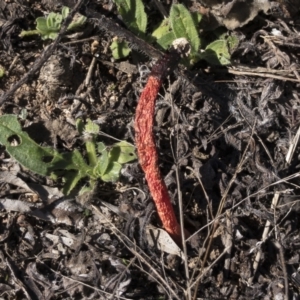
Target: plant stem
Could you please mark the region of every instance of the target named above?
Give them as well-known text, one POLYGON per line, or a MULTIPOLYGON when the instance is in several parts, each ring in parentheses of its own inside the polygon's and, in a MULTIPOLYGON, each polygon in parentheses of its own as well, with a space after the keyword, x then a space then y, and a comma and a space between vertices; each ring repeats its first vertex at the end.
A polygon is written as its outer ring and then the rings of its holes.
POLYGON ((29 36, 33 35, 37 35, 41 33, 37 30, 33 30, 25 31, 24 30, 18 35, 21 37, 29 36))

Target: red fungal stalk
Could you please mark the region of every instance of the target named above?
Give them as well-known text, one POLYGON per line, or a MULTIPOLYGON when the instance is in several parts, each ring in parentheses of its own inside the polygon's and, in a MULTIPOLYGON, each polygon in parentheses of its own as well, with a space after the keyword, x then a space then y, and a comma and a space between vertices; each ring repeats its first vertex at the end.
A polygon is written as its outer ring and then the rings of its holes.
POLYGON ((139 160, 147 181, 149 189, 155 203, 157 210, 159 216, 165 229, 176 242, 180 244, 182 243, 180 226, 176 218, 171 202, 166 185, 162 177, 158 164, 158 153, 156 147, 153 131, 155 109, 155 105, 158 93, 164 79, 170 71, 178 62, 180 58, 179 53, 170 53, 159 60, 153 67, 145 87, 141 95, 136 109, 135 122, 135 138, 139 160))

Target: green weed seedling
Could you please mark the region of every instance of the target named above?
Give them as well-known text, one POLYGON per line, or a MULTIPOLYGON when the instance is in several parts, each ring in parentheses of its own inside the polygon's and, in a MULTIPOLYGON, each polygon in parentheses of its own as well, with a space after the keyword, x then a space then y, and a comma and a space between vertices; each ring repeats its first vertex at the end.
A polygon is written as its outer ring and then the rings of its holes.
POLYGON ((17 161, 23 166, 35 173, 45 176, 50 176, 54 179, 62 178, 64 183, 63 192, 66 196, 73 190, 80 180, 87 178, 89 184, 80 190, 79 195, 86 191, 92 190, 95 186, 96 182, 100 179, 106 182, 114 182, 119 178, 122 165, 136 159, 134 150, 134 146, 124 141, 119 142, 114 144, 108 148, 101 142, 97 142, 96 138, 100 130, 98 125, 89 120, 84 124, 82 120, 77 120, 77 129, 84 137, 88 163, 79 151, 75 149, 71 152, 61 153, 51 148, 40 146, 31 139, 27 133, 23 131, 16 115, 4 115, 0 117, 0 143, 6 147, 6 151, 17 161))
MULTIPOLYGON (((38 17, 36 20, 36 30, 26 31, 22 31, 19 36, 22 37, 39 34, 43 40, 50 39, 54 40, 57 36, 61 28, 62 23, 69 13, 70 9, 64 6, 61 13, 56 13, 52 12, 46 17, 38 17)), ((86 20, 86 17, 78 14, 78 15, 74 17, 73 21, 71 23, 68 27, 68 31, 75 30, 84 24, 86 20)))
MULTIPOLYGON (((144 39, 149 41, 154 39, 159 46, 164 49, 167 50, 175 39, 183 37, 189 41, 191 46, 191 52, 187 64, 190 65, 195 63, 201 59, 207 60, 210 64, 225 65, 230 64, 230 52, 238 45, 238 39, 234 36, 227 37, 224 35, 218 37, 218 39, 206 45, 205 49, 200 49, 205 43, 205 41, 201 40, 198 33, 198 27, 201 26, 200 22, 202 18, 201 14, 197 13, 190 13, 188 9, 182 4, 172 4, 170 11, 169 18, 164 19, 160 24, 153 32, 151 36, 152 37, 146 36, 147 22, 147 16, 144 9, 144 3, 140 0, 114 0, 117 6, 118 12, 122 17, 124 22, 133 33, 144 39)), ((111 46, 112 54, 115 59, 127 57, 131 51, 127 43, 123 42, 114 41, 111 46)))

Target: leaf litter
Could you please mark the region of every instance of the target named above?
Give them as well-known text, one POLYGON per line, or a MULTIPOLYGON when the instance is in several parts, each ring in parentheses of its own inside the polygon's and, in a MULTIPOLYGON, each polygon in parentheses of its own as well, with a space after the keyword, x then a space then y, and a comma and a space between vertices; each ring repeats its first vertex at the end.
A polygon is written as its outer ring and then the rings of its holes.
MULTIPOLYGON (((1 244, 0 248, 1 290, 9 299, 34 298, 41 299, 80 298, 103 299, 123 297, 127 299, 151 299, 161 297, 184 300, 184 290, 189 288, 192 296, 210 299, 250 299, 299 298, 299 171, 298 150, 296 137, 299 127, 299 36, 299 25, 294 17, 295 2, 270 1, 272 11, 255 18, 237 31, 240 42, 231 59, 232 64, 225 69, 200 63, 189 71, 189 78, 171 76, 164 84, 157 102, 154 131, 159 155, 159 165, 175 210, 179 212, 177 199, 182 198, 185 225, 194 236, 187 243, 187 257, 179 258, 184 254, 158 246, 156 234, 149 234, 149 224, 162 227, 157 216, 142 172, 137 162, 127 165, 117 183, 100 182, 92 194, 74 195, 66 198, 58 194, 57 184, 51 179, 34 174, 16 164, 1 146, 1 244), (189 281, 184 274, 185 263, 189 272, 189 281)), ((116 143, 109 136, 133 143, 132 122, 138 97, 144 86, 137 75, 125 73, 112 66, 105 41, 109 37, 94 26, 83 41, 59 46, 55 51, 67 72, 73 68, 79 76, 68 77, 56 86, 44 87, 47 77, 33 78, 19 89, 13 98, 1 105, 1 114, 20 115, 25 108, 28 116, 21 123, 24 129, 36 123, 47 124, 45 139, 37 140, 43 146, 54 146, 60 150, 84 149, 79 137, 72 133, 72 141, 66 134, 60 135, 54 122, 64 122, 75 129, 75 115, 82 115, 101 124, 101 140, 106 144, 116 143), (92 59, 89 49, 93 38, 99 34, 103 37, 99 47, 99 56, 87 88, 82 84, 92 59), (60 103, 57 98, 71 91, 74 95, 60 103)), ((14 21, 16 17, 35 22, 29 11, 39 12, 39 8, 24 2, 22 7, 13 2, 2 8, 1 42, 0 51, 1 63, 9 72, 0 79, 0 93, 5 92, 26 73, 44 47, 43 41, 16 38, 24 25, 14 21)), ((141 54, 133 52, 129 60, 130 64, 149 63, 141 54)), ((41 3, 47 12, 54 11, 53 3, 41 3)), ((234 1, 241 6, 243 1, 234 1)))

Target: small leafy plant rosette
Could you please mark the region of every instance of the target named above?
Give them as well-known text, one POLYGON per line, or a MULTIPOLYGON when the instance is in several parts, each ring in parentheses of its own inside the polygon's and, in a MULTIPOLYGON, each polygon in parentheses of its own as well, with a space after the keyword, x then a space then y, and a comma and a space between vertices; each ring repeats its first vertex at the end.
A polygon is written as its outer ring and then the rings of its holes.
POLYGON ((24 167, 39 175, 46 176, 50 176, 54 179, 61 178, 63 183, 63 193, 68 196, 82 179, 88 179, 88 184, 80 190, 79 194, 93 190, 98 180, 100 179, 106 182, 113 182, 119 179, 121 169, 124 164, 136 159, 135 150, 134 146, 124 141, 119 142, 114 144, 108 148, 101 142, 97 142, 96 138, 100 130, 98 125, 89 120, 84 124, 82 120, 77 120, 77 126, 78 130, 84 137, 88 163, 77 149, 71 152, 61 153, 54 149, 40 146, 31 139, 27 133, 23 131, 16 115, 4 115, 0 117, 0 142, 11 156, 24 167))
POLYGON ((113 40, 113 41, 110 46, 110 48, 112 52, 112 56, 116 59, 121 59, 129 56, 131 50, 128 45, 127 42, 123 41, 119 41, 119 40, 116 36, 113 40))
MULTIPOLYGON (((36 20, 37 25, 36 26, 36 30, 28 31, 22 31, 19 36, 22 37, 39 34, 43 40, 50 39, 54 40, 57 36, 61 28, 62 23, 66 18, 69 14, 70 10, 67 6, 63 6, 61 14, 59 13, 50 12, 47 17, 38 17, 36 20)), ((75 30, 82 26, 86 21, 87 17, 77 14, 71 23, 68 27, 67 31, 75 30)))
POLYGON ((189 11, 183 4, 174 4, 171 8, 169 18, 162 21, 162 22, 152 34, 158 44, 164 49, 168 49, 174 40, 181 37, 185 38, 190 42, 191 48, 191 52, 188 59, 189 59, 188 64, 191 65, 202 59, 206 60, 208 63, 216 65, 226 65, 230 64, 231 53, 237 46, 239 41, 237 37, 233 36, 220 35, 218 39, 206 45, 205 49, 200 49, 206 44, 202 37, 201 40, 198 33, 202 17, 198 12, 190 13, 189 11))
MULTIPOLYGON (((234 36, 230 36, 222 35, 216 40, 206 46, 204 50, 200 48, 206 43, 200 39, 198 32, 198 28, 201 27, 201 23, 202 15, 196 12, 192 13, 182 4, 172 4, 170 11, 169 18, 164 19, 156 29, 155 29, 150 37, 146 35, 147 23, 147 16, 144 9, 144 6, 141 0, 134 1, 130 0, 114 0, 117 6, 118 12, 122 17, 124 22, 132 32, 136 34, 140 37, 149 40, 154 39, 159 46, 165 50, 168 49, 175 39, 182 38, 186 38, 189 42, 191 46, 191 52, 188 59, 183 62, 188 65, 192 65, 202 59, 206 60, 209 64, 226 65, 230 64, 231 51, 236 48, 238 44, 238 39, 234 36)), ((115 59, 123 58, 128 56, 131 50, 126 42, 122 42, 114 41, 111 46, 112 54, 115 59)))
POLYGON ((201 44, 200 38, 197 31, 197 25, 201 20, 201 15, 196 12, 193 16, 185 6, 181 4, 175 4, 171 6, 169 18, 164 20, 161 24, 151 35, 156 38, 156 42, 164 49, 168 49, 175 39, 182 38, 186 38, 189 42, 191 46, 191 52, 188 59, 192 60, 199 51, 201 44))
POLYGON ((137 158, 135 152, 135 147, 129 143, 125 141, 121 141, 112 145, 113 146, 108 147, 102 142, 97 142, 96 139, 100 129, 98 124, 93 123, 89 118, 85 125, 81 119, 78 119, 76 125, 77 129, 84 137, 89 163, 93 170, 93 176, 102 180, 106 182, 113 182, 118 180, 122 166, 126 163, 128 163, 137 158))

